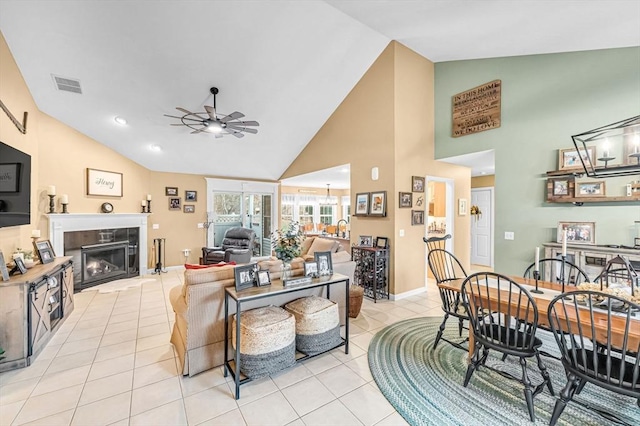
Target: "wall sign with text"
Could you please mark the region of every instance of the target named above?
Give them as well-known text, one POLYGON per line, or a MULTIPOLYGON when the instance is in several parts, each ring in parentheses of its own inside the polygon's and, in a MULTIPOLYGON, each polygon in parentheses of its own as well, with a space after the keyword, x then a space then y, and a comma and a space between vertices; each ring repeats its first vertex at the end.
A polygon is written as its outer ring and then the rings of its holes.
POLYGON ((501 123, 501 80, 494 80, 464 92, 457 94, 452 97, 452 137, 458 137, 493 129, 500 127, 501 123))
POLYGON ((122 173, 93 169, 87 168, 87 195, 94 195, 118 197, 123 197, 123 177, 122 173))

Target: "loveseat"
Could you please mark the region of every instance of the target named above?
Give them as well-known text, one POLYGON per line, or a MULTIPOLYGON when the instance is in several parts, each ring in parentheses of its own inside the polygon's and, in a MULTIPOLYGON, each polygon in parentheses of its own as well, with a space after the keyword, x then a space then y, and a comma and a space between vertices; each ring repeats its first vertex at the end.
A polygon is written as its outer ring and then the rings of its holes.
MULTIPOLYGON (((182 374, 191 376, 223 364, 224 352, 224 287, 235 285, 233 265, 213 266, 206 268, 185 270, 183 285, 173 287, 170 291, 170 301, 176 316, 171 337, 182 367, 182 374)), ((333 272, 345 275, 353 282, 355 266, 347 249, 333 240, 315 237, 305 239, 302 248, 301 257, 295 258, 291 265, 294 276, 303 274, 305 260, 313 260, 315 251, 332 251, 333 272)), ((267 304, 282 305, 297 298, 310 295, 321 295, 325 288, 315 288, 257 301, 243 304, 243 310, 267 304)), ((282 262, 274 257, 257 262, 260 270, 269 270, 271 279, 280 279, 282 262)), ((343 289, 337 285, 332 287, 331 298, 339 304, 341 323, 345 319, 345 295, 343 289)), ((234 306, 230 306, 230 316, 234 311, 234 306)))

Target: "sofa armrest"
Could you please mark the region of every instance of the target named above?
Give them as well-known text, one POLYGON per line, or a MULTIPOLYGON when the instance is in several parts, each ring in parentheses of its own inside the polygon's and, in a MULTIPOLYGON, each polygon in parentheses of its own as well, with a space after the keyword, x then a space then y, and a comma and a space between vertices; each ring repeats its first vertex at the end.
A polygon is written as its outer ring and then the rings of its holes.
MULTIPOLYGON (((197 348, 212 343, 224 340, 224 295, 226 286, 234 285, 234 279, 227 279, 220 281, 189 285, 186 290, 186 295, 185 302, 187 307, 186 312, 186 319, 188 324, 187 343, 187 349, 197 348)), ((235 311, 232 304, 229 310, 230 314, 235 311)))

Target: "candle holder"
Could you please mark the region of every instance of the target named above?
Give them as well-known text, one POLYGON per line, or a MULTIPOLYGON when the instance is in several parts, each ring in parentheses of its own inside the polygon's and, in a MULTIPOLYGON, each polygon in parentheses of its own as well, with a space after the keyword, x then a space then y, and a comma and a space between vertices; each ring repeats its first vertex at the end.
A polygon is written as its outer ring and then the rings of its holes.
POLYGON ((147 200, 147 204, 146 213, 151 213, 151 200, 147 200))
POLYGON ((615 158, 616 157, 611 157, 607 155, 597 159, 600 161, 604 162, 604 168, 607 168, 608 166, 608 162, 614 160, 615 158))
POLYGON ((535 289, 530 291, 532 293, 541 294, 545 293, 543 291, 539 289, 539 283, 540 275, 539 271, 535 270, 533 272, 533 276, 535 280, 535 289))
POLYGON ((62 212, 63 214, 67 214, 68 212, 67 208, 68 204, 69 203, 62 203, 62 212))
POLYGON ((54 198, 55 200, 55 195, 48 195, 49 199, 49 213, 55 213, 55 203, 54 198))

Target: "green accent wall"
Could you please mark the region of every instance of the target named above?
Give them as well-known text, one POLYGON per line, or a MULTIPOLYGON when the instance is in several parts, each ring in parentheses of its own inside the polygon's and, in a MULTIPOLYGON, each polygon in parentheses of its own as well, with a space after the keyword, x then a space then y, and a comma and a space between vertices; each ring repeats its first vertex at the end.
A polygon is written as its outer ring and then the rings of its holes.
MULTIPOLYGON (((520 275, 534 257, 534 247, 556 239, 557 221, 596 221, 596 243, 632 245, 634 236, 639 237, 634 221, 640 221, 640 203, 597 203, 580 206, 546 203, 546 172, 557 168, 558 150, 573 147, 572 135, 631 117, 640 115, 640 47, 591 51, 436 63, 435 68, 435 158, 439 159, 490 149, 495 149, 495 271, 503 273, 520 275), (456 138, 451 137, 452 96, 495 79, 502 79, 502 108, 500 128, 456 138), (504 231, 515 231, 515 240, 504 240, 504 231)), ((605 180, 607 195, 623 195, 624 184, 640 179, 640 175, 605 180)))

